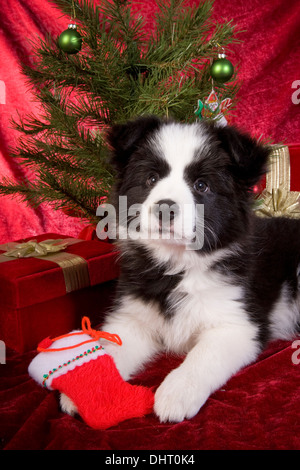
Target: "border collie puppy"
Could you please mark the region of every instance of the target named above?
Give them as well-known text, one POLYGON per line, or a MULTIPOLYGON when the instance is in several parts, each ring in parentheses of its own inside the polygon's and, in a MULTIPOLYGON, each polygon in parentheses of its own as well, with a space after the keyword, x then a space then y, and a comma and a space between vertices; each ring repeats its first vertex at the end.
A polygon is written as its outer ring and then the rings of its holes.
POLYGON ((105 345, 107 352, 112 355, 122 377, 127 380, 158 353, 167 352, 185 355, 183 362, 165 378, 156 391, 154 410, 160 420, 178 422, 195 415, 213 392, 225 384, 232 375, 256 359, 268 341, 275 339, 290 339, 300 331, 299 261, 300 249, 300 221, 282 218, 264 219, 255 216, 252 207, 253 200, 251 189, 266 171, 269 149, 231 127, 221 127, 203 122, 186 125, 149 116, 114 126, 108 134, 113 153, 113 161, 118 173, 114 203, 120 215, 118 222, 118 247, 121 253, 121 272, 114 306, 101 329, 121 336, 122 347, 112 344, 105 345), (124 200, 128 210, 124 217, 124 200))

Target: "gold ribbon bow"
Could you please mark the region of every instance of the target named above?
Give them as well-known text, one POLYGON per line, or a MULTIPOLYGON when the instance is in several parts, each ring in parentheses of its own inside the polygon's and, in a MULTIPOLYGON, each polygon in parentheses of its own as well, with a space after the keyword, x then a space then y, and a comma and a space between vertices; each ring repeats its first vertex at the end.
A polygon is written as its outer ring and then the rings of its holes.
POLYGON ((30 241, 18 244, 13 244, 13 248, 7 251, 4 255, 8 257, 20 258, 37 257, 46 256, 50 253, 55 253, 59 252, 63 250, 67 247, 69 243, 64 240, 60 239, 51 239, 40 242, 35 241, 37 240, 30 240, 30 241))
POLYGON ((299 198, 300 194, 297 192, 291 192, 284 189, 278 189, 272 189, 271 193, 265 190, 262 193, 263 201, 256 210, 259 215, 273 217, 271 216, 283 217, 287 217, 300 218, 300 211, 299 198))
POLYGON ((288 147, 284 146, 275 145, 271 154, 269 162, 270 166, 270 170, 267 174, 266 179, 266 188, 260 196, 258 205, 254 208, 258 216, 300 218, 300 193, 295 191, 290 191, 290 159, 288 147))

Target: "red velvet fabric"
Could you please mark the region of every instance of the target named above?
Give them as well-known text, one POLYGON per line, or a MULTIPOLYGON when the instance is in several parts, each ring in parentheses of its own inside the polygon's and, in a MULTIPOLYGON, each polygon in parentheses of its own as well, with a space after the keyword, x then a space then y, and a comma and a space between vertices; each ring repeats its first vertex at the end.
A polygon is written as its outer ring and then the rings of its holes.
MULTIPOLYGON (((241 81, 241 88, 238 96, 239 102, 232 122, 256 135, 269 136, 276 142, 283 141, 287 143, 299 142, 299 105, 292 103, 292 95, 298 91, 291 86, 299 79, 299 53, 300 49, 299 26, 300 4, 298 0, 267 0, 263 2, 256 0, 230 0, 214 0, 214 18, 219 21, 232 19, 243 32, 239 36, 243 43, 231 46, 227 56, 235 66, 239 66, 239 77, 241 81)), ((17 178, 31 176, 27 170, 9 157, 9 146, 14 147, 19 134, 11 128, 10 117, 16 117, 18 112, 22 115, 38 111, 38 106, 32 100, 32 96, 19 69, 20 61, 30 65, 32 58, 32 46, 30 42, 38 35, 44 37, 48 32, 56 36, 67 27, 69 17, 62 17, 58 10, 47 0, 14 0, 14 2, 2 2, 0 24, 0 175, 17 178)), ((0 243, 20 238, 34 236, 38 233, 54 232, 77 236, 83 225, 80 220, 55 211, 45 204, 35 209, 10 198, 3 196, 0 200, 0 243)), ((155 0, 133 1, 133 11, 143 15, 146 21, 145 31, 153 28, 152 14, 155 10, 155 0)), ((199 0, 188 0, 188 4, 199 0)), ((101 0, 94 0, 99 4, 101 0)))
MULTIPOLYGON (((89 316, 97 309, 101 312, 105 303, 103 298, 105 290, 102 284, 117 278, 119 272, 116 260, 118 254, 112 245, 96 240, 82 241, 66 248, 66 252, 78 255, 87 260, 90 282, 90 287, 66 294, 65 282, 62 268, 56 264, 46 259, 29 258, 23 259, 16 259, 0 264, 0 296, 1 300, 0 321, 0 339, 4 340, 6 345, 20 352, 35 348, 39 341, 46 336, 54 336, 65 333, 74 328, 79 315, 85 315, 89 316)), ((67 236, 49 233, 36 237, 37 242, 49 239, 65 238, 67 236)))
MULTIPOLYGON (((0 446, 4 449, 54 449, 71 450, 75 449, 92 450, 186 450, 219 449, 223 450, 288 449, 299 450, 300 444, 299 423, 300 419, 299 402, 300 364, 294 365, 292 361, 292 355, 295 351, 289 342, 279 341, 269 346, 256 362, 239 372, 220 390, 213 394, 195 417, 177 424, 167 423, 161 424, 153 413, 143 418, 130 419, 104 431, 90 429, 81 419, 64 414, 59 410, 57 393, 43 389, 27 376, 27 368, 35 353, 31 352, 21 355, 8 351, 7 364, 0 366, 0 446)), ((132 383, 156 388, 168 372, 180 363, 181 358, 164 356, 151 363, 132 383)), ((100 453, 98 462, 103 463, 100 453)))
MULTIPOLYGON (((114 450, 121 449, 300 449, 299 375, 300 366, 292 363, 291 342, 281 342, 271 344, 255 364, 250 365, 238 373, 220 390, 213 394, 197 415, 191 420, 176 424, 160 424, 153 414, 141 419, 128 420, 106 431, 94 431, 80 420, 60 413, 56 393, 44 390, 28 377, 27 367, 36 352, 21 354, 7 350, 7 364, 0 364, 0 447, 6 449, 95 449, 114 450)), ((299 24, 300 4, 298 0, 267 0, 263 2, 256 0, 214 0, 214 15, 216 19, 232 19, 244 31, 240 36, 244 43, 231 47, 228 57, 236 66, 239 62, 241 85, 238 104, 233 122, 256 135, 270 136, 276 142, 283 141, 287 143, 299 142, 299 105, 292 102, 293 83, 299 79, 299 24)), ((9 157, 9 146, 15 146, 17 133, 10 128, 10 118, 19 111, 21 115, 37 109, 19 71, 20 60, 31 63, 31 46, 29 41, 37 34, 44 36, 48 32, 56 35, 66 28, 69 18, 63 18, 47 0, 15 0, 1 4, 0 33, 0 174, 6 176, 21 177, 29 173, 9 157)), ((35 210, 9 198, 0 198, 0 243, 51 231, 76 236, 84 226, 79 220, 54 211, 45 205, 35 210)), ((157 387, 169 371, 180 363, 180 358, 163 356, 148 367, 133 383, 157 387)), ((152 26, 150 16, 155 8, 155 0, 136 2, 135 10, 144 15, 149 30, 152 26)), ((300 190, 299 180, 300 160, 291 149, 292 170, 291 190, 300 190)), ((54 309, 52 326, 58 326, 63 316, 54 309)), ((59 310, 64 312, 65 306, 58 305, 59 310)))

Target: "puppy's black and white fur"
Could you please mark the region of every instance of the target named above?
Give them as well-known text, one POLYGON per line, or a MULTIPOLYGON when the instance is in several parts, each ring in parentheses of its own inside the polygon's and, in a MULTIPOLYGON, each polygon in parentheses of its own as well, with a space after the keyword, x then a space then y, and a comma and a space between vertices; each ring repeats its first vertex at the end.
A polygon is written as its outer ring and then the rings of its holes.
MULTIPOLYGON (((161 421, 180 421, 194 416, 212 393, 226 383, 229 378, 243 367, 255 360, 268 341, 278 338, 290 339, 300 332, 299 262, 300 248, 300 222, 281 218, 264 219, 254 216, 251 187, 257 183, 266 170, 269 150, 235 129, 201 122, 190 125, 161 120, 155 117, 145 117, 111 128, 109 140, 113 150, 113 160, 118 172, 118 180, 115 193, 117 206, 120 196, 127 196, 127 205, 142 204, 138 229, 140 237, 136 239, 121 239, 118 243, 121 254, 121 272, 114 309, 108 315, 102 329, 120 335, 123 345, 106 344, 106 350, 112 355, 123 378, 127 380, 156 355, 164 351, 185 355, 183 362, 166 377, 155 393, 155 412, 161 421), (197 225, 197 217, 193 211, 180 219, 185 231, 182 237, 176 237, 175 219, 182 215, 184 206, 194 207, 198 204, 204 206, 204 223, 197 225), (173 208, 169 238, 163 238, 162 220, 152 208, 163 203, 173 208), (203 245, 191 250, 191 238, 199 228, 203 234, 203 245), (157 236, 148 236, 150 218, 157 236)), ((64 398, 64 410, 72 411, 72 404, 64 398)))

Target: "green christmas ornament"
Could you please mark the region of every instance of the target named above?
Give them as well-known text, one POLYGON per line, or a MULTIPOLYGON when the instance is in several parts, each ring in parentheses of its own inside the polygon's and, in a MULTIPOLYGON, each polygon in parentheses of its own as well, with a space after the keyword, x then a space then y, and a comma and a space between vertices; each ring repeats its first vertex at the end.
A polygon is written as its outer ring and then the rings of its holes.
POLYGON ((68 29, 64 30, 60 35, 58 41, 58 45, 61 50, 68 54, 74 54, 78 53, 81 49, 82 43, 82 38, 80 34, 78 33, 76 25, 77 24, 72 24, 72 23, 68 25, 68 29))
POLYGON ((224 83, 230 80, 233 75, 234 71, 234 68, 231 62, 227 59, 226 58, 225 54, 218 54, 218 59, 214 60, 210 68, 210 74, 213 79, 217 82, 224 83))

